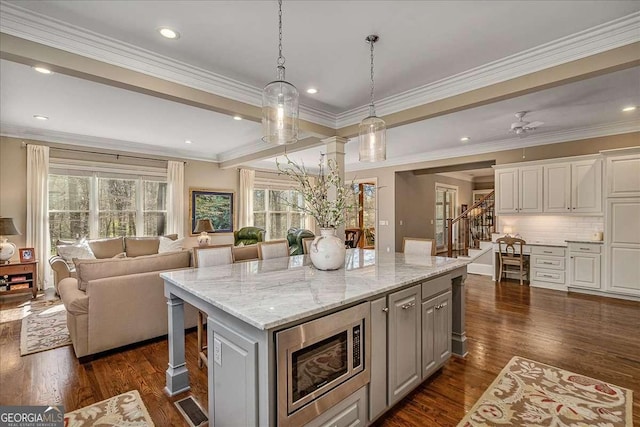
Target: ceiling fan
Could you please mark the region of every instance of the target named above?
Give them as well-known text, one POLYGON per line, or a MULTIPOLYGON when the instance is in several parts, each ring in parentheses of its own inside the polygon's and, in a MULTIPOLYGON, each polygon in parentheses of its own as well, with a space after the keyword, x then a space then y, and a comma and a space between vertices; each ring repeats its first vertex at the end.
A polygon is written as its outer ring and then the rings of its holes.
POLYGON ((518 121, 511 124, 510 133, 514 133, 522 137, 526 137, 527 133, 534 130, 538 127, 544 124, 544 122, 537 121, 531 122, 525 121, 524 116, 529 112, 525 111, 521 111, 514 114, 518 119, 518 121))

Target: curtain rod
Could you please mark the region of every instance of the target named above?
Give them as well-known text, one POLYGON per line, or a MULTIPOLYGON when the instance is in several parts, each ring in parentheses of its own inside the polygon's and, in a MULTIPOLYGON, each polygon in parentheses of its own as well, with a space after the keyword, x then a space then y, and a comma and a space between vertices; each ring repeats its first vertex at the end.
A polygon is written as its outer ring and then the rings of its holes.
MULTIPOLYGON (((170 160, 163 159, 135 156, 123 154, 109 153, 93 151, 59 147, 49 146, 53 150, 57 150, 82 153, 102 155, 109 156, 115 156, 116 160, 122 157, 145 160, 165 162, 170 160)), ((28 144, 23 141, 22 144, 25 148, 28 144)), ((183 160, 183 164, 187 164, 187 162, 183 160)))

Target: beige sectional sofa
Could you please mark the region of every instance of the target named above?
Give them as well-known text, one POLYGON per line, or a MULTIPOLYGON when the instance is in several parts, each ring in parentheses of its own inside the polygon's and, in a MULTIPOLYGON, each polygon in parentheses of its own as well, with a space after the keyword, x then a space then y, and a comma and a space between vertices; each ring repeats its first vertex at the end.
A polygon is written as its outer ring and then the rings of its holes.
MULTIPOLYGON (((67 312, 67 323, 76 356, 83 357, 167 334, 167 305, 164 293, 164 281, 159 277, 160 272, 190 267, 191 251, 179 251, 129 258, 97 259, 74 260, 76 267, 75 277, 63 278, 58 285, 58 290, 67 312)), ((185 327, 194 327, 197 322, 197 310, 185 303, 185 327)))

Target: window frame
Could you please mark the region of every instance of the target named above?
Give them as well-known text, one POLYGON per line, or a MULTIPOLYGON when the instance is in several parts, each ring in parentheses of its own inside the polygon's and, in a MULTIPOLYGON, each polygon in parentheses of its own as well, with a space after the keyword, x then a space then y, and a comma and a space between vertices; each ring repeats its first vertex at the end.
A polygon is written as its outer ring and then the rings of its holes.
MULTIPOLYGON (((292 226, 292 214, 300 214, 302 222, 306 224, 307 220, 308 214, 300 210, 296 210, 291 206, 287 204, 286 207, 286 211, 277 210, 270 210, 270 191, 288 191, 288 197, 291 197, 291 192, 294 191, 299 193, 299 189, 295 186, 285 182, 265 181, 259 181, 253 184, 252 198, 255 197, 254 193, 256 190, 265 192, 264 198, 265 202, 264 206, 265 210, 256 210, 254 205, 254 209, 252 213, 252 218, 255 222, 255 214, 265 213, 265 240, 273 240, 270 222, 270 215, 275 214, 286 214, 286 230, 290 229, 292 226)), ((285 235, 278 238, 287 239, 286 232, 285 230, 285 235)))

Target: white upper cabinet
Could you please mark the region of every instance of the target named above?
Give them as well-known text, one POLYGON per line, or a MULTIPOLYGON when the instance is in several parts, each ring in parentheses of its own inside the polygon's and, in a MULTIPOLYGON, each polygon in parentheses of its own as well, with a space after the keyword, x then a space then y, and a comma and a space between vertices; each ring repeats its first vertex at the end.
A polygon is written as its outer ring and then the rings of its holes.
POLYGON ((534 213, 542 212, 542 166, 530 166, 530 167, 499 169, 495 171, 495 178, 497 207, 496 211, 499 214, 534 213))
POLYGON ((607 158, 607 197, 640 197, 640 154, 633 155, 613 156, 607 158))
POLYGON ((544 165, 544 191, 543 189, 544 199, 543 208, 544 212, 569 213, 571 210, 571 165, 568 163, 558 163, 560 164, 544 165))
POLYGON ((579 213, 602 214, 602 159, 589 158, 585 160, 558 162, 551 161, 547 163, 524 164, 520 167, 498 168, 495 172, 496 200, 496 210, 498 214, 554 213, 561 214, 579 213))

